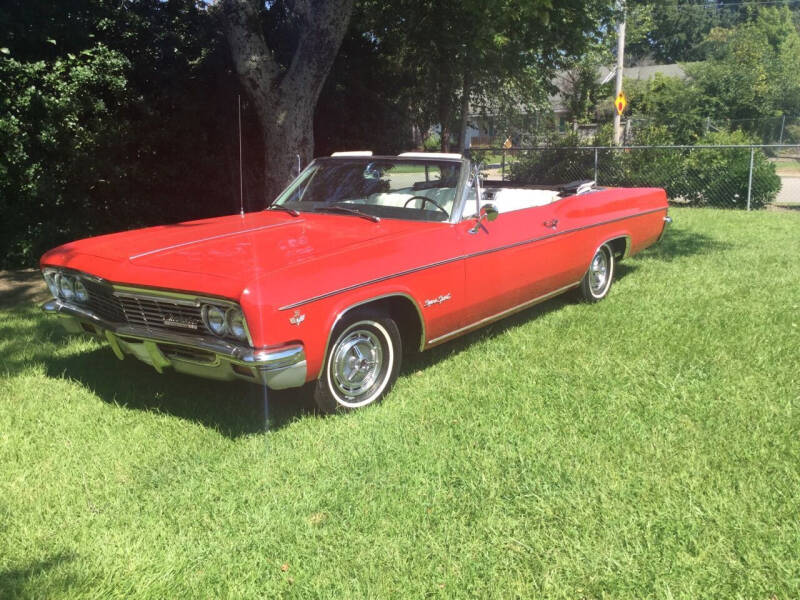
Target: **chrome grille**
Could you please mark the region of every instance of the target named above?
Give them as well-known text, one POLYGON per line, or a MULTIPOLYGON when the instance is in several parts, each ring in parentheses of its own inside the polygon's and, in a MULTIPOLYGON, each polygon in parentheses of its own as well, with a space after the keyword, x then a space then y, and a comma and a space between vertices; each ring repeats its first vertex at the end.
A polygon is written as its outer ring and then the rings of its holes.
POLYGON ((191 302, 147 296, 145 292, 139 294, 115 292, 111 286, 86 278, 81 279, 89 292, 88 308, 105 320, 115 323, 126 323, 142 326, 148 329, 176 331, 204 334, 209 333, 202 320, 200 307, 191 302))
POLYGON ((89 298, 88 307, 102 318, 115 323, 124 323, 126 320, 122 307, 118 299, 113 294, 113 290, 107 286, 87 278, 81 279, 89 293, 89 298))
POLYGON ((177 302, 169 299, 160 299, 135 295, 118 295, 114 296, 119 303, 128 323, 144 326, 148 328, 175 330, 190 332, 206 333, 207 331, 203 323, 200 312, 200 307, 193 304, 177 302))

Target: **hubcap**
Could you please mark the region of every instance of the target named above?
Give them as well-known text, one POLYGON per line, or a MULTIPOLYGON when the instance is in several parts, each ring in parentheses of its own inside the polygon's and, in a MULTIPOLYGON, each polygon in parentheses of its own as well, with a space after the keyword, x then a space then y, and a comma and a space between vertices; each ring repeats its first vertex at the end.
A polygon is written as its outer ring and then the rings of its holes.
POLYGON ((602 294, 608 280, 608 258, 605 251, 601 250, 595 256, 590 266, 589 281, 592 293, 596 295, 602 294))
POLYGON ((368 393, 372 389, 379 377, 383 364, 383 351, 379 339, 375 334, 367 330, 359 329, 351 332, 339 342, 332 358, 332 375, 333 382, 340 394, 352 399, 368 393))

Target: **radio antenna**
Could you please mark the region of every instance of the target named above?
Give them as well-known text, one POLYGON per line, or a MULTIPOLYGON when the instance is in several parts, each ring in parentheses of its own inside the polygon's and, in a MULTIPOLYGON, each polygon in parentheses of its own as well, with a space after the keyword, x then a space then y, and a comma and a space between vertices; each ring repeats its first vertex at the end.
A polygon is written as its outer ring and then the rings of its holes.
POLYGON ((239 168, 240 190, 240 213, 241 217, 244 217, 243 183, 242 149, 242 140, 241 117, 241 98, 240 94, 237 94, 238 116, 238 132, 239 154, 239 168))

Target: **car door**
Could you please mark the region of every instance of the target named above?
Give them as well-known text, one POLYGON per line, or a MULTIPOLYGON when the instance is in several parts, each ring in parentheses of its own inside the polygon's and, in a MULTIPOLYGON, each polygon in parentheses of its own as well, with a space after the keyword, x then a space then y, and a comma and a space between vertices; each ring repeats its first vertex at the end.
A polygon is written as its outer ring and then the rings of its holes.
MULTIPOLYGON (((576 252, 570 247, 571 233, 565 233, 561 215, 561 200, 549 204, 500 213, 494 221, 482 220, 476 229, 476 218, 467 216, 457 226, 465 256, 465 322, 474 324, 503 315, 543 297, 556 293, 576 283, 575 274, 576 252)), ((474 202, 475 192, 473 188, 467 203, 474 202)), ((474 214, 476 209, 466 209, 464 215, 474 214)))

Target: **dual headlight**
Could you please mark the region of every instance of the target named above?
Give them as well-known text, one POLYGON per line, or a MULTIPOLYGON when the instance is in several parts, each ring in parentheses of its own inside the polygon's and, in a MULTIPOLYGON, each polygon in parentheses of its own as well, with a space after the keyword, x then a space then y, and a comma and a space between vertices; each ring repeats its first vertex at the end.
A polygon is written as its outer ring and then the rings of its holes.
POLYGON ((52 295, 56 298, 69 302, 87 303, 89 300, 89 293, 84 284, 78 276, 54 270, 44 270, 43 275, 46 283, 52 295))
POLYGON ((230 336, 243 341, 247 339, 247 330, 243 313, 241 309, 237 307, 222 307, 210 304, 204 304, 202 307, 202 316, 204 323, 209 330, 216 335, 223 337, 230 336))

